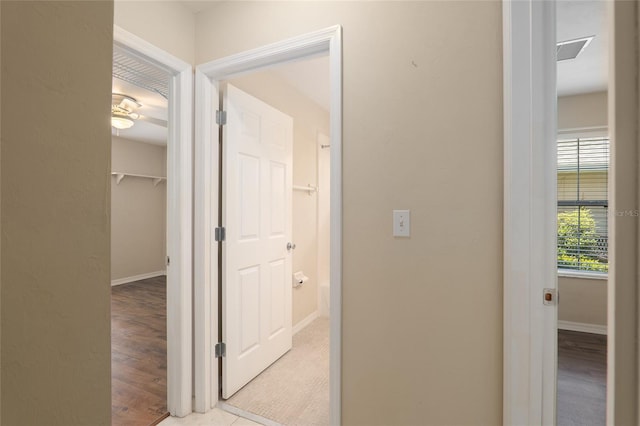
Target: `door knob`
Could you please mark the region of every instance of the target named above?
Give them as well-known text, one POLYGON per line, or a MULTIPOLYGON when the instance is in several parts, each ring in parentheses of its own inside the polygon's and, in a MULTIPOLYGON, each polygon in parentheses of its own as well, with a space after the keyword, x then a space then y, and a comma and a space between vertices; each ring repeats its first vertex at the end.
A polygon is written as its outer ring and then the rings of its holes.
POLYGON ((296 248, 296 244, 289 242, 287 244, 287 250, 290 251, 295 249, 296 248))

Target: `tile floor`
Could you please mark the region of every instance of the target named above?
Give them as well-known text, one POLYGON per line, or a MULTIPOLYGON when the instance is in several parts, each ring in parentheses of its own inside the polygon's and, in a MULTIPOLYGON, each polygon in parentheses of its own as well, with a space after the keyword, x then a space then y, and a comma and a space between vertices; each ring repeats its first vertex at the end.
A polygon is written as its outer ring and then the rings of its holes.
POLYGON ((183 418, 171 417, 168 418, 159 423, 159 426, 260 426, 260 424, 216 408, 204 414, 193 413, 183 418))

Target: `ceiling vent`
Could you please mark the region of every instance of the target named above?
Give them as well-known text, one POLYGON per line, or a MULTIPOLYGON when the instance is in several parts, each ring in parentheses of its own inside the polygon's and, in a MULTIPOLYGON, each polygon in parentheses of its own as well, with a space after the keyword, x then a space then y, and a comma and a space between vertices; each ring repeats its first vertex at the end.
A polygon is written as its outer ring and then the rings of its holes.
POLYGON ((139 59, 130 54, 124 49, 114 44, 113 59, 113 77, 158 94, 168 100, 169 84, 169 79, 166 71, 147 62, 139 59))
POLYGON ((557 61, 562 61, 566 60, 575 59, 588 46, 595 36, 590 36, 583 38, 559 42, 557 44, 557 61))

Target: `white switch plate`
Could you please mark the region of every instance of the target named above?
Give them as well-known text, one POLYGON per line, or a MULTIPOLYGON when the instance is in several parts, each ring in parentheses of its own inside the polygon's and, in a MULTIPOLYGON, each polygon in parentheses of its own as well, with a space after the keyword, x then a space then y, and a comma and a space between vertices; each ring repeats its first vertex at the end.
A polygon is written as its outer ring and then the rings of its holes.
POLYGON ((400 237, 410 237, 410 210, 393 210, 393 236, 400 237))

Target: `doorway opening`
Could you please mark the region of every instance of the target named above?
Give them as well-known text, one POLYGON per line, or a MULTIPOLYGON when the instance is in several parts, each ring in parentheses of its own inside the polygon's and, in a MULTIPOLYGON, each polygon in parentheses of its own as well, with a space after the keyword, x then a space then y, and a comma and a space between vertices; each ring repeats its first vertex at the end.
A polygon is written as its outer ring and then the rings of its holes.
POLYGON ((112 130, 111 210, 112 224, 112 283, 112 424, 155 424, 170 414, 183 416, 191 412, 191 343, 191 211, 192 173, 191 158, 192 146, 190 116, 192 70, 190 66, 132 34, 114 27, 113 88, 111 116, 112 130))
MULTIPOLYGON (((236 414, 252 417, 264 423, 321 425, 329 424, 330 274, 330 122, 329 57, 325 55, 283 64, 228 80, 220 88, 227 117, 223 129, 221 159, 222 224, 228 229, 222 246, 220 314, 221 334, 218 340, 226 344, 226 353, 221 363, 221 407, 236 414), (262 265, 263 279, 258 278, 259 270, 252 267, 259 262, 250 258, 240 259, 236 250, 246 253, 258 240, 250 230, 247 208, 254 212, 265 210, 265 228, 255 230, 277 247, 262 265), (281 117, 289 135, 275 131, 274 136, 290 143, 290 148, 266 152, 259 147, 268 144, 278 148, 280 142, 269 138, 270 123, 275 123, 281 117), (233 293, 235 288, 251 288, 251 271, 256 271, 256 292, 262 285, 270 289, 268 297, 259 301, 244 293, 233 293), (266 172, 257 186, 251 179, 248 188, 236 175, 254 176, 248 173, 258 155, 266 172), (267 210, 258 199, 253 203, 251 188, 257 187, 268 196, 261 201, 272 205, 267 210), (250 114, 260 117, 260 131, 248 137, 252 122, 245 118, 250 114), (265 318, 229 312, 239 307, 238 312, 264 312, 265 318), (247 231, 248 239, 233 231, 233 227, 247 231), (263 335, 249 337, 254 325, 263 335), (280 181, 280 169, 291 178, 280 181), (282 193, 275 179, 286 186, 282 193), (281 196, 284 204, 271 204, 281 196), (232 272, 236 269, 240 271, 237 279, 232 272), (229 203, 241 203, 235 207, 229 203)), ((264 247, 265 252, 274 249, 264 247)))
POLYGON ((131 57, 116 46, 114 51, 112 91, 111 268, 112 285, 111 312, 112 338, 112 424, 153 424, 169 414, 167 406, 167 371, 166 334, 167 330, 166 221, 167 200, 166 181, 168 94, 168 74, 150 64, 131 57))
MULTIPOLYGON (((503 2, 505 135, 504 286, 504 422, 516 424, 604 424, 603 413, 614 406, 613 401, 604 399, 606 368, 604 364, 603 326, 594 321, 606 311, 606 297, 616 292, 607 292, 608 247, 612 244, 607 235, 612 216, 608 212, 608 197, 604 171, 608 168, 608 78, 606 32, 616 28, 604 28, 610 8, 603 2, 508 2, 503 2), (595 341, 586 342, 574 337, 586 337, 589 332, 595 341), (595 288, 602 296, 584 298, 595 288), (586 59, 591 65, 588 70, 580 69, 586 59), (595 34, 576 36, 586 30, 595 34), (577 320, 575 314, 590 320, 577 320), (562 297, 557 297, 558 283, 562 297)), ((609 355, 615 351, 609 344, 609 355)))
POLYGON ((610 158, 607 103, 609 56, 607 5, 605 1, 558 1, 556 5, 556 17, 558 52, 557 64, 558 120, 557 154, 558 290, 561 296, 558 303, 557 425, 583 424, 602 425, 606 424, 607 366, 607 296, 609 261, 608 249, 609 197, 608 187, 610 158))
MULTIPOLYGON (((219 191, 220 163, 219 140, 223 138, 223 156, 230 154, 224 140, 225 132, 231 132, 234 114, 229 111, 218 113, 221 98, 226 108, 230 98, 239 96, 252 105, 255 98, 237 89, 224 91, 223 82, 281 64, 328 54, 330 81, 329 137, 330 153, 330 234, 329 327, 330 331, 329 366, 329 424, 340 424, 341 224, 341 28, 336 26, 266 46, 201 65, 196 68, 196 114, 195 293, 195 410, 203 413, 218 405, 231 410, 228 404, 219 401, 220 390, 227 399, 231 395, 225 393, 225 377, 219 377, 236 361, 242 361, 269 345, 261 345, 254 337, 260 333, 256 328, 244 330, 239 327, 255 322, 237 321, 234 333, 224 332, 225 327, 233 327, 231 316, 255 315, 256 310, 240 310, 237 304, 232 306, 223 299, 235 290, 218 292, 218 276, 230 277, 229 272, 235 272, 235 280, 243 280, 240 292, 255 304, 257 299, 248 289, 258 286, 264 269, 284 283, 283 290, 293 293, 293 272, 301 272, 304 290, 304 270, 288 272, 286 264, 297 247, 295 240, 286 241, 286 231, 274 232, 275 251, 286 250, 289 254, 273 259, 266 268, 259 267, 257 262, 234 269, 226 265, 225 254, 232 253, 228 249, 238 242, 238 234, 248 241, 257 240, 256 225, 262 220, 252 213, 245 216, 223 213, 223 220, 236 218, 246 223, 245 228, 236 222, 233 230, 226 228, 228 223, 215 224, 220 202, 224 211, 241 203, 230 201, 227 197, 246 197, 245 207, 255 205, 260 193, 271 191, 278 196, 268 198, 275 203, 268 209, 277 211, 293 197, 293 184, 305 187, 305 183, 293 182, 294 173, 287 173, 287 163, 281 159, 269 159, 261 169, 262 157, 244 151, 241 156, 241 167, 225 175, 245 183, 243 191, 219 191), (218 342, 220 329, 224 337, 239 336, 240 343, 218 342), (222 268, 217 267, 220 252, 222 256, 222 268), (266 182, 272 185, 263 190, 261 185, 266 182), (264 170, 267 180, 259 179, 264 170)), ((234 115, 241 117, 241 137, 251 138, 261 126, 261 114, 268 118, 265 134, 281 135, 288 120, 259 107, 258 113, 249 111, 234 115)), ((292 319, 291 323, 270 331, 273 336, 279 338, 293 331, 292 319)), ((266 229, 286 229, 279 220, 264 222, 266 229)), ((275 314, 273 310, 263 324, 276 324, 280 317, 275 314)), ((269 142, 263 145, 278 145, 279 137, 268 137, 269 142)), ((281 344, 271 353, 286 352, 286 344, 281 344)), ((241 387, 252 379, 238 381, 241 387)), ((224 167, 234 164, 226 161, 224 167)), ((228 281, 222 280, 223 289, 228 281)), ((247 213, 257 209, 245 209, 247 213)))

